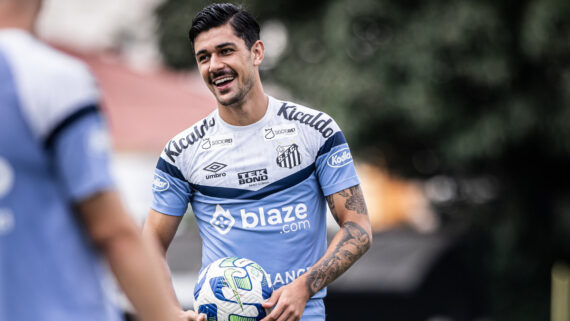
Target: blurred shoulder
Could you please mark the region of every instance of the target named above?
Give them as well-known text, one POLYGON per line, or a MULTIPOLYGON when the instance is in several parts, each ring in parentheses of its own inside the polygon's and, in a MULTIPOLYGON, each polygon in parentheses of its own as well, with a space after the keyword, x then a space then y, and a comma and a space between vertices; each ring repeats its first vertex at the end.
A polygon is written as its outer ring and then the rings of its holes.
POLYGON ((86 64, 78 59, 60 51, 44 43, 25 31, 15 29, 0 31, 0 45, 7 56, 12 66, 14 72, 19 78, 21 73, 33 73, 37 77, 41 78, 48 77, 56 77, 52 82, 41 84, 44 86, 53 86, 62 81, 73 83, 78 81, 83 82, 93 82, 93 78, 86 64))
POLYGON ((86 64, 45 44, 30 34, 21 30, 12 29, 0 31, 0 49, 10 65, 13 80, 16 86, 23 112, 38 136, 44 136, 64 120, 84 108, 98 106, 100 95, 95 80, 86 64))

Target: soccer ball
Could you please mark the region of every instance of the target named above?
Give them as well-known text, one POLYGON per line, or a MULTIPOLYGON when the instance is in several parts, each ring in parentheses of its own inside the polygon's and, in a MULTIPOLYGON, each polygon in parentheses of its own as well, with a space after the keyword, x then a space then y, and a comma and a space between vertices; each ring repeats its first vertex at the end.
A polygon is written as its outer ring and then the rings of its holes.
POLYGON ((194 310, 207 315, 207 321, 251 321, 260 320, 266 316, 268 311, 261 305, 272 295, 273 289, 267 274, 261 266, 246 258, 226 257, 217 260, 208 265, 200 274, 194 292, 194 310))

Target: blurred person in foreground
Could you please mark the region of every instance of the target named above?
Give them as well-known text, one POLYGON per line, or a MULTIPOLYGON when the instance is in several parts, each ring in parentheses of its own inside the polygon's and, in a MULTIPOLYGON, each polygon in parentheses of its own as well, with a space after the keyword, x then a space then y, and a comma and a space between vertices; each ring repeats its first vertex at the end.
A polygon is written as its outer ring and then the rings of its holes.
POLYGON ((165 253, 190 202, 197 220, 203 242, 202 255, 202 268, 219 258, 227 256, 245 257, 257 262, 267 271, 276 290, 263 307, 273 309, 263 320, 325 320, 324 299, 327 285, 349 268, 369 248, 372 238, 368 213, 347 143, 337 124, 328 115, 301 105, 273 98, 264 93, 260 79, 259 67, 264 57, 264 45, 259 36, 259 25, 249 13, 232 4, 213 4, 203 9, 193 19, 189 34, 199 70, 206 84, 217 100, 217 110, 170 140, 159 158, 154 178, 152 206, 142 234, 159 241, 165 253), (328 248, 326 237, 326 209, 327 203, 340 228, 328 248))
POLYGON ((120 311, 107 299, 102 286, 103 275, 95 246, 107 260, 111 269, 142 320, 186 320, 183 314, 167 300, 168 285, 158 276, 161 270, 158 252, 155 245, 144 241, 136 223, 124 210, 114 189, 108 166, 109 151, 102 120, 98 110, 99 96, 94 80, 85 65, 41 43, 33 34, 34 24, 41 5, 41 0, 0 0, 0 320, 11 321, 51 320, 64 321, 113 321, 122 319, 120 311))

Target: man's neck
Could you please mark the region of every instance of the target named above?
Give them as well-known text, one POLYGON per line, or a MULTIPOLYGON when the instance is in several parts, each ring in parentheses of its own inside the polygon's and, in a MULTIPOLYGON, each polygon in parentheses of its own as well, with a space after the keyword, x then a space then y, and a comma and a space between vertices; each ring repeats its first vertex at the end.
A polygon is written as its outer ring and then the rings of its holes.
POLYGON ((241 104, 238 105, 226 106, 218 104, 218 108, 220 116, 226 123, 236 126, 246 126, 254 123, 263 118, 267 110, 268 104, 268 96, 263 92, 262 88, 253 88, 251 91, 241 104))

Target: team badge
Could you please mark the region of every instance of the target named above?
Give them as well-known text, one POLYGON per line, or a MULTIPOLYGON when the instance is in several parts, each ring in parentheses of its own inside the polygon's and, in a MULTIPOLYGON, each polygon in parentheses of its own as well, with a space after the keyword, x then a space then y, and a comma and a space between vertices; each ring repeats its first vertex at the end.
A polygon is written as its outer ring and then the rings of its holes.
POLYGON ((278 166, 285 168, 292 168, 301 164, 301 157, 298 145, 293 144, 286 146, 280 146, 277 148, 278 156, 276 160, 278 166))

